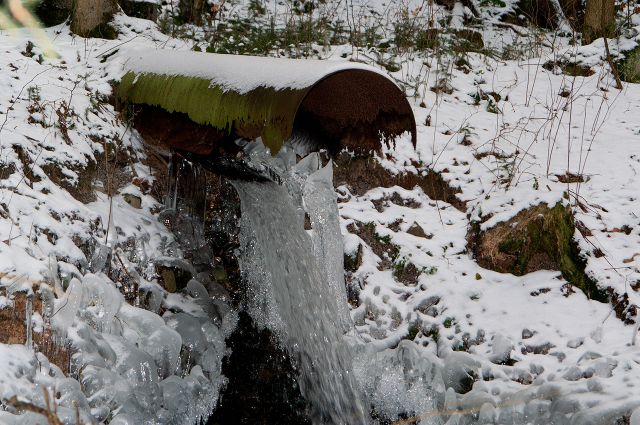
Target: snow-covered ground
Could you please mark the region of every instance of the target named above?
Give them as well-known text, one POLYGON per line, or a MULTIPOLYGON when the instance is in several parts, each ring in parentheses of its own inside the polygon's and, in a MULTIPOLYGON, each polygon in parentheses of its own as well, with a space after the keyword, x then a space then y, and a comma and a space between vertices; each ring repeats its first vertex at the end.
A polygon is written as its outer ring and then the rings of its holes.
MULTIPOLYGON (((580 290, 568 295, 558 271, 540 271, 520 277, 481 269, 467 253, 467 234, 471 222, 485 216, 484 229, 511 218, 524 208, 543 202, 568 204, 591 236, 575 235, 587 259, 587 272, 602 285, 628 296, 631 305, 640 305, 640 85, 626 84, 621 92, 615 88, 599 42, 579 50, 560 39, 560 53, 542 45, 543 57, 501 61, 474 53, 466 54, 466 68, 446 67, 451 95, 428 90, 445 76, 437 57, 401 56, 395 78, 417 86, 412 100, 419 132, 415 151, 406 138, 384 152, 381 164, 395 172, 413 169, 418 162, 442 174, 466 204, 466 212, 430 198, 419 189, 375 188, 358 197, 343 187, 337 188, 345 249, 350 255, 363 243, 363 265, 350 278, 361 286, 358 306, 350 310, 360 340, 373 352, 399 346, 409 357, 437 364, 444 385, 456 387, 461 372, 479 378, 467 395, 446 392, 445 411, 415 411, 427 424, 444 418, 455 424, 454 408, 480 418, 480 423, 611 423, 640 406, 640 351, 635 342, 637 328, 618 319, 611 305, 589 300, 580 290), (391 268, 379 271, 377 256, 348 229, 353 222, 374 224, 375 232, 400 248, 399 256, 422 271, 415 286, 398 283, 391 268), (576 55, 596 72, 590 77, 574 77, 541 68, 548 60, 576 55), (561 183, 558 177, 568 173, 584 175, 584 183, 561 183), (417 236, 408 231, 417 223, 428 237, 417 236), (414 342, 401 341, 411 334, 414 342)), ((70 339, 75 352, 68 376, 41 355, 20 345, 0 345, 0 401, 16 396, 42 407, 49 396, 62 420, 74 424, 77 411, 83 423, 192 423, 212 409, 224 380, 220 372, 225 338, 236 319, 224 300, 205 297, 207 282, 192 282, 187 293, 166 295, 158 283, 153 263, 183 256, 174 236, 158 219, 159 202, 143 189, 152 179, 139 138, 103 99, 111 94, 110 82, 122 76, 124 58, 135 49, 190 49, 194 43, 168 38, 152 22, 119 16, 115 17, 122 34, 114 41, 73 37, 65 25, 45 30, 60 58, 40 58, 40 47, 27 47, 34 38, 28 31, 0 32, 0 305, 10 309, 15 292, 40 290, 51 301, 33 315, 36 333, 50 327, 70 339), (129 304, 104 271, 105 255, 119 256, 123 269, 140 276, 141 288, 164 302, 150 302, 152 312, 129 304), (95 198, 70 186, 86 187, 88 177, 80 171, 88 165, 100 169, 117 148, 127 159, 123 181, 111 199, 106 192, 114 183, 98 171, 94 180, 95 198), (185 349, 192 364, 172 367, 185 349), (141 198, 140 209, 126 202, 127 195, 141 198)), ((1 423, 36 423, 43 418, 34 413, 17 416, 8 408, 0 411, 1 423)), ((368 54, 344 46, 331 48, 324 54, 334 60, 352 57, 365 61, 368 54)), ((394 387, 396 394, 416 409, 429 407, 423 398, 394 387)), ((499 34, 487 29, 485 40, 509 40, 509 29, 499 34)), ((389 384, 380 398, 393 393, 389 384)))

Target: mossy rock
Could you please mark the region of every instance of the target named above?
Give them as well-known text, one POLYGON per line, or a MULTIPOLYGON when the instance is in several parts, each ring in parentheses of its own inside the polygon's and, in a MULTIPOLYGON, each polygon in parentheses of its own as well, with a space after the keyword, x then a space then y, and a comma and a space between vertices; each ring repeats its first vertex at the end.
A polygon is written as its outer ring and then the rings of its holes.
POLYGON ((544 203, 520 212, 510 220, 499 224, 485 231, 480 231, 477 223, 472 230, 470 240, 476 260, 480 266, 499 272, 510 273, 519 276, 539 270, 559 270, 567 281, 581 289, 589 298, 604 302, 608 301, 607 292, 599 288, 596 283, 585 274, 585 260, 581 257, 577 244, 574 239, 575 228, 572 214, 568 208, 559 203, 550 208, 544 203))

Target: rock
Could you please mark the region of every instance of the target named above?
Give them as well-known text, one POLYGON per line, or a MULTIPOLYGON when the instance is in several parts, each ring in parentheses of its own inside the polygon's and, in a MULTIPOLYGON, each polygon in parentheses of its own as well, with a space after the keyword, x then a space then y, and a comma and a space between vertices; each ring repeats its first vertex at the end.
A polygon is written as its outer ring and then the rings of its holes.
POLYGON ((414 222, 412 226, 407 230, 407 233, 417 237, 425 238, 430 239, 434 236, 432 235, 427 235, 421 226, 415 222, 414 222))
POLYGON ((212 274, 214 278, 217 282, 224 282, 227 280, 228 276, 224 267, 218 267, 214 268, 212 274))
POLYGON ((597 327, 595 330, 590 333, 590 337, 592 338, 594 342, 599 343, 602 341, 603 336, 603 332, 602 327, 597 327))
POLYGON ((530 366, 530 371, 532 374, 539 375, 543 373, 545 369, 544 368, 543 366, 535 363, 531 363, 530 366))
POLYGON ((84 0, 75 2, 75 6, 72 15, 71 28, 72 32, 83 37, 93 37, 114 39, 117 34, 115 30, 108 25, 114 15, 118 10, 118 5, 117 0, 84 0))
POLYGON ((551 349, 554 348, 554 345, 548 342, 544 343, 535 345, 526 345, 522 350, 523 354, 531 353, 536 354, 541 354, 545 355, 548 354, 551 349))
POLYGON ((156 1, 124 0, 119 0, 119 3, 126 15, 137 18, 150 20, 156 22, 158 18, 159 12, 159 5, 156 1))
POLYGON ((535 332, 530 330, 526 328, 522 330, 522 339, 528 339, 532 337, 534 337, 533 336, 535 332))
POLYGON ((296 379, 298 374, 293 363, 295 360, 279 347, 275 338, 268 329, 257 326, 246 312, 240 312, 238 325, 227 340, 229 349, 222 364, 222 373, 228 380, 228 384, 223 388, 219 406, 214 411, 208 423, 213 424, 270 424, 285 423, 291 425, 307 425, 311 423, 307 415, 307 403, 302 396, 296 379))
POLYGON ((563 362, 566 358, 566 354, 565 354, 562 352, 553 352, 548 355, 555 356, 558 360, 559 362, 563 362))
POLYGON ((134 208, 139 209, 141 208, 141 197, 130 194, 126 193, 122 195, 125 201, 126 202, 134 208))
POLYGON ((575 230, 574 219, 570 211, 561 202, 550 208, 545 202, 521 211, 509 220, 498 223, 487 229, 481 231, 479 223, 473 223, 469 238, 470 246, 479 266, 503 273, 512 273, 518 276, 540 270, 559 270, 567 281, 583 290, 589 298, 604 302, 608 300, 607 292, 601 289, 585 272, 585 263, 580 254, 579 248, 573 237, 575 230))
POLYGON ((164 288, 169 292, 176 292, 177 286, 174 272, 169 269, 164 269, 159 272, 162 279, 164 288))
POLYGON ((522 369, 516 368, 515 368, 511 370, 511 380, 512 380, 521 384, 526 385, 530 385, 533 381, 533 376, 527 371, 522 369))
POLYGON ((192 277, 194 273, 192 269, 186 261, 175 259, 170 262, 158 262, 155 266, 160 279, 161 285, 169 292, 176 292, 185 288, 192 277))
POLYGON ((569 381, 576 381, 582 378, 583 378, 583 374, 582 370, 578 367, 576 366, 572 366, 563 374, 563 378, 569 381))
POLYGON ((427 314, 429 314, 430 309, 435 306, 440 302, 440 297, 438 296, 431 296, 420 302, 416 309, 422 313, 427 314))
POLYGON ((582 345, 584 342, 584 338, 580 337, 579 338, 575 338, 568 341, 567 343, 567 347, 575 349, 582 345))

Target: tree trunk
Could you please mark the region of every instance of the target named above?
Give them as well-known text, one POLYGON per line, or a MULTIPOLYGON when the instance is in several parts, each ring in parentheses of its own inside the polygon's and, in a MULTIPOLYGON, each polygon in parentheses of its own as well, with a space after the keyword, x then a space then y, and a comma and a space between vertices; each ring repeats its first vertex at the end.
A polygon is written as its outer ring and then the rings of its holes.
POLYGON ((180 14, 183 21, 188 23, 192 23, 196 25, 202 25, 203 21, 204 10, 205 2, 204 0, 180 0, 179 4, 180 14))
POLYGON ((589 44, 598 38, 603 37, 611 38, 615 36, 616 31, 615 8, 615 0, 587 0, 585 14, 585 19, 583 33, 583 44, 589 44))
POLYGON ((111 33, 115 30, 108 31, 107 25, 117 11, 118 7, 117 0, 74 0, 74 6, 72 15, 71 28, 72 32, 84 37, 94 37, 113 38, 111 33))

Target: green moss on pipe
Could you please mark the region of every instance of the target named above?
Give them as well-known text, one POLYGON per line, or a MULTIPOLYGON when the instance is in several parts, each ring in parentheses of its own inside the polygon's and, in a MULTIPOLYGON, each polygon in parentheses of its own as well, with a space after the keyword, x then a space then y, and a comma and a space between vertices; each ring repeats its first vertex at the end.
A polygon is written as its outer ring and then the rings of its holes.
POLYGON ((129 71, 121 80, 118 92, 120 100, 127 103, 142 104, 160 107, 170 112, 186 113, 195 123, 207 125, 229 132, 233 130, 238 134, 249 137, 261 137, 273 154, 277 153, 291 134, 297 109, 309 89, 293 89, 277 90, 266 87, 259 87, 245 94, 240 94, 234 91, 226 91, 203 78, 152 74, 137 74, 129 71))

